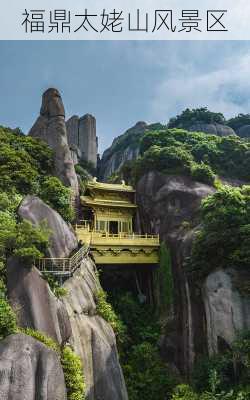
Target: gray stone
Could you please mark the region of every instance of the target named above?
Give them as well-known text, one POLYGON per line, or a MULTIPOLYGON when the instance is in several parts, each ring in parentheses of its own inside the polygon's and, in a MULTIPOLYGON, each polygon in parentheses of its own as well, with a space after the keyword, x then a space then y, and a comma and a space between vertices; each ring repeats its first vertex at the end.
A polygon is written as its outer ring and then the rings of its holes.
POLYGON ((72 251, 77 248, 77 240, 73 230, 71 226, 67 224, 59 214, 54 210, 43 202, 42 200, 35 196, 28 195, 24 198, 19 207, 18 211, 18 215, 23 218, 31 222, 34 226, 38 226, 42 221, 45 221, 50 231, 50 245, 48 251, 50 257, 59 258, 64 257, 68 257, 72 251))
POLYGON ((237 135, 243 138, 249 138, 250 136, 250 125, 245 125, 243 126, 236 131, 237 135))
POLYGON ((123 165, 127 161, 136 159, 139 155, 139 144, 136 146, 131 144, 129 138, 133 140, 134 136, 138 136, 138 138, 147 130, 148 126, 145 122, 139 121, 131 128, 127 130, 124 134, 119 136, 115 138, 111 146, 106 150, 104 152, 100 162, 99 169, 99 176, 103 181, 107 180, 109 176, 118 171, 123 165), (122 141, 127 143, 119 150, 117 150, 117 144, 122 141))
POLYGON ((207 124, 202 122, 196 122, 187 130, 191 131, 204 132, 209 134, 213 134, 219 136, 224 136, 235 135, 235 133, 233 129, 231 127, 224 125, 216 123, 211 123, 207 124))
POLYGON ((40 111, 40 115, 28 134, 33 137, 38 138, 44 141, 51 147, 54 152, 55 175, 67 186, 72 188, 72 190, 74 197, 78 197, 79 191, 78 182, 67 139, 67 136, 65 120, 65 111, 60 94, 57 89, 50 88, 43 94, 41 110, 40 111))
POLYGON ((108 323, 96 313, 96 294, 100 287, 95 272, 95 266, 90 258, 84 260, 81 267, 74 273, 73 277, 67 280, 64 285, 69 294, 62 299, 67 309, 70 319, 73 334, 72 335, 71 342, 76 352, 81 358, 83 362, 84 373, 87 389, 86 391, 88 400, 128 400, 127 393, 122 371, 120 367, 114 332, 108 323))
POLYGON ((43 279, 36 267, 28 268, 17 258, 10 258, 7 264, 7 284, 8 296, 11 304, 16 313, 19 326, 26 328, 31 328, 42 332, 49 336, 61 344, 66 342, 71 335, 71 328, 69 318, 66 309, 63 304, 52 292, 47 282, 43 279))
POLYGON ((0 342, 0 400, 66 400, 66 391, 63 372, 58 356, 55 352, 33 338, 23 334, 17 334, 9 336, 0 342))
POLYGON ((71 146, 77 146, 82 158, 88 162, 91 162, 96 168, 97 164, 98 140, 96 134, 96 118, 89 114, 87 114, 82 117, 74 116, 69 119, 66 123, 68 136, 68 141, 71 146))
POLYGON ((234 287, 233 279, 236 275, 241 275, 237 270, 222 270, 218 269, 210 274, 206 279, 203 286, 203 300, 205 305, 207 326, 207 335, 209 354, 211 355, 217 353, 219 350, 219 341, 223 340, 229 347, 235 339, 238 332, 246 331, 250 329, 250 299, 243 295, 234 287))

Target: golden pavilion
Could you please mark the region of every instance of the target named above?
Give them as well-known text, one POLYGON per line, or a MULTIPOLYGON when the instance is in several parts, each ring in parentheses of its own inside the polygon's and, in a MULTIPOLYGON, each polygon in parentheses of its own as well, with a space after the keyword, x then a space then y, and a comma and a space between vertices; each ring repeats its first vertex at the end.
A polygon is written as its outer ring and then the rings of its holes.
POLYGON ((138 234, 134 232, 134 219, 137 208, 135 196, 135 191, 132 186, 126 185, 124 181, 120 184, 112 184, 97 182, 96 177, 92 181, 88 182, 83 196, 81 196, 81 211, 82 215, 78 225, 76 225, 76 231, 78 239, 83 244, 88 245, 96 264, 100 265, 105 264, 159 264, 159 235, 138 234))

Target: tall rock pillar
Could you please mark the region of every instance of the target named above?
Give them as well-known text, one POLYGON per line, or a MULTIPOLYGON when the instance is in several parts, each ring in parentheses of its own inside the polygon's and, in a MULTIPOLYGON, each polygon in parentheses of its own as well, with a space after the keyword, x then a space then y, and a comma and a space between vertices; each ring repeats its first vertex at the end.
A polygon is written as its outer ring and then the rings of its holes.
POLYGON ((61 96, 58 90, 53 88, 51 88, 44 92, 42 99, 42 104, 40 112, 40 115, 31 129, 28 135, 44 140, 54 152, 54 160, 55 168, 54 173, 66 186, 71 187, 74 199, 78 198, 79 190, 77 176, 75 172, 74 166, 67 138, 67 134, 65 120, 65 111, 61 96))

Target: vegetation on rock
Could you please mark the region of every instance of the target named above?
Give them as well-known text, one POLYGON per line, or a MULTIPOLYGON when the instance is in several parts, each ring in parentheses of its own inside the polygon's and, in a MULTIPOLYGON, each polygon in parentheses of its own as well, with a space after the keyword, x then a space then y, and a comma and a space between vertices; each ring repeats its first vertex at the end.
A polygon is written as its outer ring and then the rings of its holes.
POLYGON ((190 176, 194 179, 209 184, 213 184, 215 179, 215 175, 249 181, 250 179, 250 173, 248 168, 250 161, 250 143, 243 140, 236 136, 221 137, 200 132, 191 132, 181 129, 166 129, 147 133, 142 137, 140 147, 141 157, 138 159, 129 163, 122 168, 122 173, 131 180, 133 178, 138 179, 148 171, 155 170, 168 174, 180 174, 190 176))
POLYGON ((111 302, 125 329, 121 340, 118 340, 118 345, 120 358, 125 378, 128 394, 130 400, 138 400, 142 398, 149 400, 164 400, 170 398, 173 389, 178 382, 176 377, 166 364, 162 360, 159 353, 158 344, 161 332, 161 327, 153 309, 149 306, 145 304, 141 304, 130 292, 114 291, 111 295, 111 302))
POLYGON ((73 351, 69 346, 65 346, 62 351, 61 356, 61 361, 64 373, 65 380, 67 391, 67 400, 85 400, 85 388, 82 364, 80 359, 73 351))
POLYGON ((228 268, 232 267, 240 269, 249 269, 250 259, 250 186, 237 187, 223 186, 212 195, 208 196, 202 203, 201 210, 201 217, 202 225, 196 237, 193 247, 190 265, 192 270, 196 277, 200 276, 202 277, 207 274, 214 268, 228 268))
POLYGON ((221 113, 216 113, 209 111, 205 106, 204 108, 190 109, 188 108, 185 110, 179 115, 170 119, 168 124, 168 128, 182 128, 187 129, 189 128, 197 122, 208 124, 214 123, 225 124, 226 122, 224 115, 221 113))

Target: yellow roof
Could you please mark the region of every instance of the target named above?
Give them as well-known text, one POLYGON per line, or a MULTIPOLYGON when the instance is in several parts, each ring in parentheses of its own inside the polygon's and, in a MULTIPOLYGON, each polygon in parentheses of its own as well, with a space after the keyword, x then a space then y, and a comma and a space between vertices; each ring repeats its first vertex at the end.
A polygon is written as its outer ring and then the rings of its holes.
POLYGON ((107 199, 99 199, 97 198, 93 199, 92 197, 86 196, 81 196, 81 202, 86 205, 91 206, 103 206, 129 208, 137 208, 137 205, 127 201, 107 199))
POLYGON ((131 192, 135 192, 134 188, 132 186, 124 184, 126 183, 124 182, 120 184, 111 184, 99 182, 97 182, 94 177, 94 179, 93 180, 88 182, 87 184, 87 188, 90 189, 94 189, 110 191, 114 191, 131 192))

